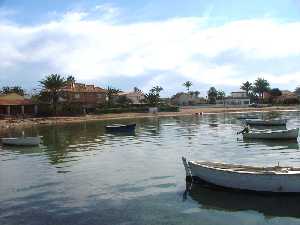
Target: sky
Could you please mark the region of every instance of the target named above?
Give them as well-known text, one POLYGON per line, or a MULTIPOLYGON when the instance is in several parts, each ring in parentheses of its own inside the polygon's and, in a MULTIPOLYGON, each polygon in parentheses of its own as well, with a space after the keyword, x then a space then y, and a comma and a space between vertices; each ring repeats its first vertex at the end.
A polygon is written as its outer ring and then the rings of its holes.
POLYGON ((89 0, 0 0, 0 86, 20 85, 29 91, 35 88, 40 88, 39 81, 49 74, 56 73, 66 76, 73 75, 77 81, 104 87, 111 86, 126 91, 131 90, 136 86, 146 92, 153 86, 159 85, 164 88, 163 96, 169 96, 186 89, 181 85, 188 80, 194 83, 190 90, 198 90, 205 97, 209 87, 213 86, 228 93, 239 90, 242 83, 246 81, 252 82, 259 77, 267 79, 273 88, 294 90, 300 83, 300 0, 185 0, 155 0, 149 1, 117 0, 113 1, 89 0))

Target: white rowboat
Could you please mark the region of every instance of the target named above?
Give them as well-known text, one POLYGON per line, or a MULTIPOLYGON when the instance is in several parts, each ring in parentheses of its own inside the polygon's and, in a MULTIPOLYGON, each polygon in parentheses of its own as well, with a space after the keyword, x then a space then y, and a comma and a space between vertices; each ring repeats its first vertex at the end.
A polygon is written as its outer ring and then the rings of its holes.
POLYGON ((260 126, 285 126, 287 122, 287 120, 285 119, 276 119, 270 120, 254 119, 246 119, 245 122, 247 125, 260 126))
POLYGON ((218 187, 248 191, 282 193, 300 193, 300 168, 286 167, 274 166, 276 167, 257 167, 238 165, 227 164, 210 162, 192 161, 187 162, 183 156, 182 160, 185 167, 187 179, 190 178, 194 181, 200 180, 218 187))
POLYGON ((40 144, 41 142, 41 137, 37 136, 39 137, 27 137, 9 138, 1 138, 1 140, 2 144, 7 145, 24 146, 36 146, 40 144))
POLYGON ((294 128, 296 129, 282 130, 263 130, 251 131, 247 133, 244 133, 242 134, 244 139, 284 139, 297 139, 299 132, 299 128, 294 128))

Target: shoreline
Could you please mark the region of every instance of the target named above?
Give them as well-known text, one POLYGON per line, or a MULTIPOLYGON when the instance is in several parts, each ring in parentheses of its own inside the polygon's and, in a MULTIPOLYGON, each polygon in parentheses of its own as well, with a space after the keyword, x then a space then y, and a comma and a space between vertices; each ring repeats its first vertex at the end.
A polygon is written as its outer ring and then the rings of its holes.
POLYGON ((16 118, 11 118, 0 120, 0 131, 7 130, 18 128, 24 128, 33 127, 41 125, 53 125, 73 123, 79 123, 93 121, 107 121, 127 119, 133 119, 137 118, 141 119, 143 118, 166 117, 189 116, 195 115, 197 113, 210 114, 233 113, 261 112, 284 111, 300 111, 300 106, 279 106, 277 107, 249 108, 218 108, 214 107, 192 108, 184 107, 186 108, 181 108, 179 112, 159 112, 155 114, 149 113, 125 113, 94 115, 90 115, 74 117, 35 117, 22 119, 16 118))

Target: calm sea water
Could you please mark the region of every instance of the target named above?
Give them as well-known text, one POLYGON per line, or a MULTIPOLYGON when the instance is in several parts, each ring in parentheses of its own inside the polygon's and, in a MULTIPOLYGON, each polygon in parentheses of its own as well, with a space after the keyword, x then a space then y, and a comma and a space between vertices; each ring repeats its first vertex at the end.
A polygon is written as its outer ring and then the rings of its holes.
MULTIPOLYGON (((25 130, 26 135, 43 135, 43 143, 40 147, 26 148, 0 147, 0 225, 45 225, 92 224, 111 225, 118 224, 135 225, 199 224, 204 225, 300 224, 300 196, 285 196, 279 197, 225 192, 194 185, 186 192, 185 173, 180 157, 185 156, 189 159, 197 159, 253 165, 285 165, 300 166, 300 150, 298 142, 266 142, 244 141, 235 133, 242 128, 241 122, 236 119, 237 114, 222 114, 216 115, 158 118, 123 121, 124 123, 137 122, 136 134, 106 134, 103 127, 114 122, 95 122, 41 127, 25 130)), ((286 112, 279 115, 264 114, 264 116, 279 116, 289 119, 288 128, 300 127, 300 112, 286 112)), ((15 131, 5 135, 20 135, 20 131, 15 131)))

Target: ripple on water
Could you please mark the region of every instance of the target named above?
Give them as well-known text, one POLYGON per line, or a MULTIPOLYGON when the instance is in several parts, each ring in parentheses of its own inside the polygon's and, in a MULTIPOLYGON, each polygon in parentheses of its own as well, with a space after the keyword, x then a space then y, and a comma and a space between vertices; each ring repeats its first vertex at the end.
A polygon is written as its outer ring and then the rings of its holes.
MULTIPOLYGON (((279 205, 269 204, 270 200, 258 198, 259 202, 267 202, 263 209, 254 207, 252 203, 239 205, 245 201, 236 196, 195 188, 185 193, 185 174, 181 161, 181 156, 185 156, 189 159, 194 159, 253 165, 285 165, 299 166, 300 160, 299 143, 293 142, 246 141, 236 134, 244 125, 236 119, 236 115, 227 114, 223 115, 210 115, 199 117, 184 117, 134 120, 138 125, 135 134, 106 134, 103 128, 105 123, 99 122, 52 127, 41 127, 36 131, 45 138, 41 148, 33 149, 15 149, 0 147, 0 224, 100 224, 202 224, 203 220, 213 225, 219 215, 218 224, 238 224, 246 218, 252 221, 259 221, 259 224, 269 224, 267 216, 277 214, 279 205), (232 216, 241 220, 231 221, 232 216), (231 199, 238 199, 235 203, 231 199)), ((295 127, 300 125, 298 112, 282 114, 289 119, 288 127, 295 127)), ((282 224, 287 224, 287 218, 281 217, 282 224)), ((295 217, 296 212, 289 215, 295 217)), ((286 210, 284 216, 289 214, 286 210)))

